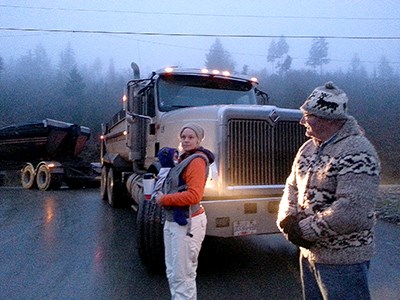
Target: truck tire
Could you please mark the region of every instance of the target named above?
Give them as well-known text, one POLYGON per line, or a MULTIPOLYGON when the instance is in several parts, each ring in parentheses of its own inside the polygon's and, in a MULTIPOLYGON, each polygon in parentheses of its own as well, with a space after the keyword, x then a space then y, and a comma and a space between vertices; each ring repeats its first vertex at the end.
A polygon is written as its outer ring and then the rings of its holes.
POLYGON ((34 168, 32 164, 28 162, 22 170, 21 175, 21 184, 24 189, 33 189, 36 187, 35 174, 34 168))
POLYGON ((165 269, 163 232, 163 228, 165 221, 165 214, 164 209, 155 203, 154 199, 150 200, 145 200, 143 197, 139 204, 139 208, 137 216, 137 245, 140 257, 146 267, 152 270, 158 270, 165 269))
POLYGON ((101 199, 104 200, 108 200, 107 191, 107 174, 109 170, 109 167, 105 165, 103 165, 101 169, 101 174, 100 191, 101 199))
POLYGON ((108 202, 111 207, 117 207, 121 204, 122 190, 122 184, 119 179, 117 179, 116 173, 113 167, 110 167, 107 173, 107 183, 106 187, 107 199, 108 202))
POLYGON ((41 165, 38 170, 36 176, 36 183, 39 190, 46 191, 50 189, 54 189, 55 190, 60 188, 62 183, 62 174, 52 174, 49 169, 46 165, 41 165))

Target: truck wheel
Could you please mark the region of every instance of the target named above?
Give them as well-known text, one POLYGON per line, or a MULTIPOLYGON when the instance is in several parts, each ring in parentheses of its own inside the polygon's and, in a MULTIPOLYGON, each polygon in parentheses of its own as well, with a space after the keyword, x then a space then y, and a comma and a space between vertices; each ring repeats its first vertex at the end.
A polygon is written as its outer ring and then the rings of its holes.
POLYGON ((36 187, 35 177, 35 173, 33 165, 30 163, 29 163, 22 169, 21 176, 21 184, 23 188, 28 189, 32 189, 36 187))
POLYGON ((101 178, 100 189, 101 199, 104 200, 108 200, 107 191, 107 174, 109 170, 109 167, 105 165, 103 165, 101 169, 101 178))
POLYGON ((121 190, 121 184, 117 178, 116 179, 115 172, 114 168, 110 167, 107 173, 107 183, 106 187, 107 199, 108 202, 111 207, 116 207, 120 204, 121 190))
POLYGON ((145 200, 143 197, 139 204, 139 208, 137 216, 137 245, 141 259, 147 268, 154 270, 160 270, 165 268, 163 230, 165 219, 164 209, 156 204, 154 200, 145 200))
POLYGON ((62 181, 62 174, 52 174, 46 165, 41 165, 38 170, 37 172, 36 179, 36 183, 39 190, 46 191, 50 189, 58 189, 61 187, 62 181))

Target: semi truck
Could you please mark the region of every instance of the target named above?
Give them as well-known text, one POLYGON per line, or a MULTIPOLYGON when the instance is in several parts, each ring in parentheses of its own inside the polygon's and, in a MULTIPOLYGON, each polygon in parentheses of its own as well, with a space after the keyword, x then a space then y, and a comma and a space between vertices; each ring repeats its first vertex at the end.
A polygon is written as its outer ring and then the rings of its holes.
POLYGON ((114 115, 109 122, 102 124, 101 161, 101 197, 114 207, 120 205, 129 204, 137 213, 137 242, 141 257, 147 265, 157 265, 163 262, 163 248, 162 229, 164 221, 163 209, 159 207, 152 201, 145 200, 143 193, 143 178, 159 169, 157 154, 162 147, 180 147, 178 135, 180 128, 187 122, 197 123, 205 129, 205 139, 201 144, 215 154, 215 162, 210 165, 202 204, 205 208, 208 219, 206 235, 221 238, 248 235, 277 233, 276 219, 280 198, 296 152, 305 139, 304 129, 299 123, 302 113, 296 109, 282 108, 268 104, 268 95, 258 88, 258 82, 256 78, 243 75, 232 74, 227 71, 170 67, 153 72, 145 78, 141 78, 138 65, 132 62, 133 78, 127 83, 123 97, 121 110, 114 115))
POLYGON ((22 187, 26 189, 38 189, 44 191, 51 189, 59 189, 64 182, 69 188, 77 188, 85 186, 99 186, 100 172, 100 163, 92 162, 88 162, 79 156, 84 149, 86 144, 90 137, 91 130, 87 127, 48 118, 41 121, 11 125, 0 128, 0 168, 6 170, 21 168, 20 179, 22 187))

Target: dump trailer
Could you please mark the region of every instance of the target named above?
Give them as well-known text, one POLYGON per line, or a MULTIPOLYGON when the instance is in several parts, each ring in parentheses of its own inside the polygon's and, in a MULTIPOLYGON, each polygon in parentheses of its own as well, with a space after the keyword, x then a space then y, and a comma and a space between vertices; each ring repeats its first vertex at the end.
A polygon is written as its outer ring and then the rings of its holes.
POLYGON ((71 188, 77 188, 85 186, 92 186, 99 182, 100 176, 100 163, 90 163, 79 157, 90 137, 90 129, 87 127, 55 120, 51 119, 45 119, 38 122, 19 124, 0 128, 0 166, 4 169, 11 169, 17 167, 21 167, 21 175, 20 180, 23 188, 30 189, 37 188, 44 191, 50 189, 59 189, 64 182, 71 188))
POLYGON ((149 265, 163 263, 163 247, 162 230, 164 219, 163 209, 159 207, 152 201, 145 200, 143 193, 143 178, 151 173, 156 173, 159 168, 157 153, 163 147, 180 147, 178 135, 180 129, 186 122, 195 122, 205 129, 205 139, 201 144, 215 154, 215 162, 209 166, 209 173, 202 202, 208 217, 206 235, 217 237, 231 237, 247 235, 277 233, 276 219, 280 198, 296 152, 305 139, 304 129, 299 123, 302 114, 299 110, 282 108, 267 104, 268 96, 258 88, 257 79, 244 76, 234 75, 216 70, 168 68, 156 71, 146 78, 141 78, 138 66, 132 62, 133 78, 127 84, 121 110, 113 116, 109 122, 102 124, 101 163, 101 197, 112 206, 130 204, 137 212, 137 233, 139 252, 143 260, 149 265))

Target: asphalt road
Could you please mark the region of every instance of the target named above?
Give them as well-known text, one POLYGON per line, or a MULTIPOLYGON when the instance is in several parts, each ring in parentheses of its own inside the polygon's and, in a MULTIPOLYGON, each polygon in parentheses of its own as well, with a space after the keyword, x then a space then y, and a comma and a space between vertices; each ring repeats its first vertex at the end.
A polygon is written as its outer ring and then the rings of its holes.
MULTIPOLYGON (((49 191, 45 192, 24 190, 20 188, 0 188, 0 299, 169 299, 168 285, 163 272, 155 273, 149 272, 140 262, 135 244, 135 215, 131 209, 113 209, 100 199, 98 189, 49 191)), ((245 237, 237 239, 207 239, 201 252, 197 279, 199 299, 301 299, 296 249, 279 235, 245 237)), ((370 286, 373 299, 400 299, 400 225, 379 221, 377 228, 377 253, 371 264, 370 277, 370 286)))

